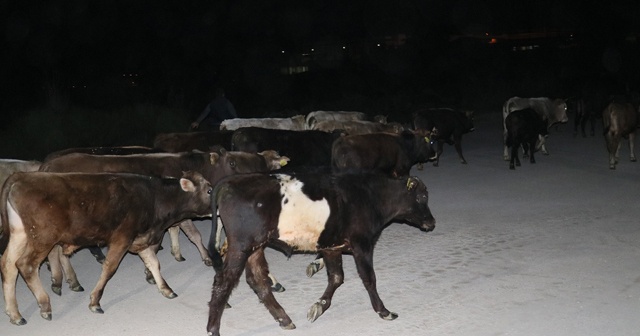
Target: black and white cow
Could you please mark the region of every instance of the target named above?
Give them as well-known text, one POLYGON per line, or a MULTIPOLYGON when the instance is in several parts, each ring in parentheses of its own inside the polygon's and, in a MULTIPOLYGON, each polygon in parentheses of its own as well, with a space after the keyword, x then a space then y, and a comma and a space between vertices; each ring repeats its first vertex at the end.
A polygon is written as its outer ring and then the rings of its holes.
MULTIPOLYGON (((568 121, 567 110, 567 105, 564 99, 552 99, 545 97, 528 98, 512 97, 505 102, 503 106, 503 130, 504 150, 503 157, 505 161, 509 161, 509 157, 508 146, 506 146, 507 131, 505 122, 507 115, 513 111, 530 108, 536 111, 547 124, 550 127, 557 123, 565 123, 568 121)), ((539 138, 539 146, 543 154, 548 155, 545 142, 545 137, 541 136, 539 138)))
POLYGON ((373 267, 373 250, 376 242, 386 225, 393 222, 408 223, 428 232, 435 228, 435 220, 429 208, 427 187, 416 176, 396 179, 379 174, 349 174, 333 175, 315 174, 294 176, 282 174, 269 175, 260 174, 230 176, 218 183, 212 195, 212 213, 218 213, 227 235, 228 249, 223 263, 214 246, 216 225, 214 220, 209 248, 216 272, 211 298, 207 328, 208 334, 218 336, 223 311, 232 291, 245 269, 248 283, 283 329, 294 329, 295 325, 274 297, 268 281, 268 267, 263 250, 269 245, 286 252, 318 253, 325 259, 329 282, 326 290, 319 300, 309 308, 307 316, 310 321, 314 321, 330 307, 334 292, 343 283, 342 254, 349 253, 353 255, 359 274, 369 294, 374 311, 384 320, 394 320, 398 315, 387 310, 377 292, 375 273, 373 267))

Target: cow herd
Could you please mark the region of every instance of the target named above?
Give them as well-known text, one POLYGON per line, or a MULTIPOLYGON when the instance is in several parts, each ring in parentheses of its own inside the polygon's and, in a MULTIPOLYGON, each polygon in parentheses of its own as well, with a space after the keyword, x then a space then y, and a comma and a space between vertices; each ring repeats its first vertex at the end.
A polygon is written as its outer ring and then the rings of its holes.
MULTIPOLYGON (((273 295, 274 288, 282 288, 270 272, 264 253, 265 247, 273 247, 288 255, 295 253, 315 253, 319 258, 306 269, 309 277, 325 266, 329 281, 325 292, 308 310, 307 319, 314 321, 330 308, 334 292, 343 283, 342 254, 351 254, 375 312, 384 320, 394 320, 398 315, 387 309, 378 295, 373 260, 373 248, 383 229, 391 222, 407 223, 427 233, 435 228, 435 220, 429 208, 427 188, 421 180, 409 174, 413 166, 429 162, 438 167, 444 144, 454 145, 460 162, 466 164, 461 145, 462 135, 474 131, 473 112, 447 108, 431 108, 414 111, 410 124, 388 122, 386 117, 350 111, 317 111, 290 118, 234 119, 223 122, 220 131, 157 134, 153 146, 70 148, 49 154, 43 161, 0 160, 0 255, 0 267, 6 310, 12 324, 21 325, 26 323, 18 308, 16 289, 18 274, 22 276, 35 297, 43 319, 52 320, 52 311, 49 297, 38 276, 40 265, 47 260, 51 271, 52 291, 61 296, 64 275, 72 291, 83 291, 69 257, 80 248, 87 247, 102 264, 102 273, 90 296, 89 309, 95 313, 104 313, 100 301, 106 285, 127 252, 138 254, 144 264, 147 282, 155 284, 162 295, 170 299, 177 296, 162 276, 157 256, 165 232, 169 232, 172 253, 176 260, 183 261, 177 237, 181 229, 196 246, 204 264, 215 269, 207 329, 208 335, 219 335, 222 315, 232 292, 244 271, 251 288, 283 329, 295 328, 293 322, 273 295), (209 243, 206 247, 192 219, 213 217, 209 243)), ((511 170, 520 165, 518 154, 520 147, 533 163, 536 149, 548 154, 545 138, 551 125, 567 122, 567 103, 563 100, 512 97, 503 106, 504 156, 511 170)), ((611 170, 616 167, 621 138, 630 138, 631 160, 635 161, 633 141, 638 122, 637 111, 632 105, 615 103, 602 113, 611 170)))

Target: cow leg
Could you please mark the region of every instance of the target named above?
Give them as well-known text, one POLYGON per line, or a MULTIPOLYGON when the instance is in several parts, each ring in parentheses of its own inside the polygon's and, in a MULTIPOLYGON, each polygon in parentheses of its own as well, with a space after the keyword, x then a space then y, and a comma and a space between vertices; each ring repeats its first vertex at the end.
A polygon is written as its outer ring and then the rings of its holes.
POLYGON ((312 277, 314 275, 319 271, 325 266, 324 259, 319 255, 318 257, 307 266, 306 273, 308 277, 312 277))
MULTIPOLYGON (((23 325, 27 323, 20 313, 18 307, 16 295, 16 283, 18 275, 18 269, 16 265, 16 260, 24 253, 27 238, 23 228, 20 224, 20 227, 12 227, 8 244, 6 249, 0 259, 0 269, 2 276, 2 282, 5 305, 5 313, 9 316, 11 324, 19 325, 23 325)), ((15 214, 9 205, 9 215, 15 214)))
POLYGON ((378 313, 380 317, 386 320, 394 320, 399 316, 395 313, 388 311, 381 300, 377 291, 375 272, 373 266, 373 245, 365 243, 360 246, 357 245, 353 246, 353 255, 358 273, 363 282, 365 288, 369 294, 373 310, 378 313))
POLYGON ((439 160, 441 155, 443 151, 444 141, 438 140, 437 143, 438 143, 437 147, 436 158, 433 164, 434 167, 438 167, 439 165, 439 160))
POLYGON ((58 245, 55 245, 48 255, 49 266, 51 274, 51 288, 54 293, 60 296, 61 295, 63 275, 61 260, 62 251, 62 247, 58 245))
POLYGON ((511 154, 509 166, 509 169, 514 170, 517 162, 517 166, 520 166, 520 163, 518 155, 518 150, 520 146, 515 144, 511 147, 511 154))
POLYGON ((26 283, 28 287, 35 296, 40 308, 40 313, 41 317, 47 320, 52 320, 52 315, 51 306, 49 297, 45 290, 39 277, 39 270, 41 262, 45 259, 49 250, 54 244, 48 245, 48 249, 43 246, 47 246, 45 242, 40 249, 32 248, 31 244, 27 244, 22 255, 17 259, 15 264, 26 283))
POLYGON ((280 327, 287 330, 296 328, 292 321, 283 308, 276 300, 272 292, 270 285, 267 280, 269 277, 268 265, 264 255, 264 248, 259 248, 249 256, 246 266, 246 281, 254 291, 260 300, 279 323, 280 327))
POLYGON ((180 227, 175 225, 171 226, 168 230, 170 236, 171 244, 171 253, 177 261, 181 262, 186 260, 181 254, 179 243, 179 235, 180 227))
POLYGON ((118 243, 112 241, 109 246, 105 261, 102 265, 102 271, 97 283, 90 295, 90 300, 89 309, 93 312, 103 314, 104 312, 100 305, 100 301, 107 282, 112 277, 125 254, 126 254, 129 244, 120 242, 118 243))
MULTIPOLYGON (((546 148, 546 140, 545 136, 541 135, 538 135, 539 145, 539 147, 544 155, 549 155, 549 154, 546 148)), ((533 147, 529 150, 532 152, 534 151, 534 147, 533 147)))
POLYGON ((165 297, 170 299, 174 298, 178 296, 168 285, 161 275, 160 272, 160 266, 159 262, 157 258, 156 250, 155 246, 151 246, 137 253, 143 261, 146 268, 151 272, 156 283, 159 291, 165 297))
POLYGON ((220 323, 223 312, 233 289, 237 284, 242 273, 244 271, 248 256, 244 253, 239 251, 228 251, 225 257, 221 272, 216 272, 213 285, 211 299, 209 303, 209 314, 207 326, 208 335, 219 336, 220 323))
POLYGON ((510 161, 509 152, 509 148, 506 143, 507 135, 506 125, 504 123, 504 118, 506 118, 506 115, 503 115, 503 160, 506 161, 510 161))
POLYGON ((461 138, 463 138, 459 135, 455 136, 454 137, 454 146, 457 152, 461 163, 463 164, 467 164, 467 162, 463 156, 462 152, 461 143, 461 138))
POLYGON ((212 266, 213 264, 212 260, 209 258, 208 251, 204 246, 202 241, 202 237, 199 231, 194 224, 192 220, 188 219, 189 220, 182 221, 179 225, 182 230, 188 238, 197 248, 201 256, 202 260, 206 266, 212 266))
POLYGON ((536 140, 537 139, 533 139, 529 144, 530 152, 530 156, 529 161, 532 165, 533 164, 535 163, 534 152, 536 152, 532 149, 535 148, 536 140))
POLYGON ((75 292, 83 292, 84 288, 81 285, 78 280, 77 275, 70 262, 70 257, 62 253, 62 250, 60 250, 60 259, 62 266, 64 272, 67 279, 66 281, 69 285, 70 289, 75 292))
POLYGON ((105 258, 105 256, 102 251, 100 247, 96 246, 90 246, 88 248, 96 260, 98 262, 102 264, 104 262, 105 258))
POLYGON ((342 262, 342 251, 327 251, 322 252, 323 259, 326 265, 328 277, 328 284, 324 293, 318 301, 312 305, 308 311, 307 316, 308 320, 312 322, 322 315, 331 305, 333 295, 339 286, 341 286, 344 280, 344 276, 342 262))
POLYGON ((629 141, 630 157, 630 161, 632 162, 636 162, 637 160, 635 156, 635 151, 634 147, 635 139, 635 129, 633 132, 629 134, 629 141))

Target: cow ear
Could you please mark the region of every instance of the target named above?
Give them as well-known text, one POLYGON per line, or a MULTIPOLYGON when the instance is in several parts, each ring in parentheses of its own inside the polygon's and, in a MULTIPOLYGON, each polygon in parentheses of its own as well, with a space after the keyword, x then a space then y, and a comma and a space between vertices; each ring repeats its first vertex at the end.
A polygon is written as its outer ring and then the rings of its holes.
POLYGON ((210 161, 211 165, 215 165, 220 157, 220 155, 216 153, 210 153, 210 161))
POLYGON ((195 192, 196 190, 196 188, 193 182, 190 180, 186 178, 181 178, 180 180, 180 184, 182 189, 187 192, 195 192))

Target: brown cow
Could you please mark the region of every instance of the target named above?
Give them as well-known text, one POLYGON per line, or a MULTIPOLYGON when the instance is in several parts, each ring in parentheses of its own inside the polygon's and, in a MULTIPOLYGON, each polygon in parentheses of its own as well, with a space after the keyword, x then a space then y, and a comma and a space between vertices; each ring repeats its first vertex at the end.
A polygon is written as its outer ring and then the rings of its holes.
POLYGON ((151 177, 142 175, 103 173, 98 174, 29 172, 13 174, 7 181, 0 197, 0 208, 5 234, 2 238, 2 242, 0 265, 6 310, 12 324, 23 325, 26 321, 19 312, 16 297, 16 281, 19 272, 36 298, 43 318, 48 320, 52 318, 50 299, 43 287, 38 274, 39 266, 56 245, 60 245, 67 256, 81 246, 100 245, 109 247, 100 278, 91 294, 89 308, 96 313, 103 313, 100 302, 106 283, 113 275, 127 251, 137 253, 151 271, 159 289, 163 296, 173 299, 177 296, 161 276, 159 264, 155 252, 167 228, 180 221, 193 217, 210 215, 210 195, 213 187, 200 173, 185 172, 180 179, 151 177))
MULTIPOLYGON (((241 152, 229 152, 222 150, 222 154, 194 152, 174 153, 140 154, 121 156, 107 155, 69 154, 52 160, 43 164, 40 171, 49 172, 85 172, 89 173, 108 172, 124 172, 155 176, 180 176, 185 171, 190 170, 199 172, 215 185, 220 179, 228 175, 245 173, 262 172, 278 169, 288 161, 288 157, 281 157, 274 151, 265 151, 258 154, 253 154, 241 152)), ((181 261, 185 260, 181 255, 178 236, 179 228, 183 230, 189 239, 196 245, 205 264, 211 267, 211 260, 206 249, 203 244, 201 236, 191 219, 187 219, 169 228, 171 240, 171 250, 176 260, 181 261)), ((70 266, 63 256, 61 264, 53 258, 50 259, 52 271, 52 288, 57 294, 61 293, 62 278, 58 266, 70 266)), ((72 290, 82 290, 76 278, 70 278, 74 273, 65 269, 72 290)), ((153 283, 153 276, 147 271, 147 281, 153 283)))
POLYGON ((635 152, 634 151, 635 133, 638 126, 638 113, 634 107, 628 103, 622 103, 612 102, 607 106, 603 112, 603 126, 606 143, 609 154, 609 169, 616 169, 619 157, 619 151, 622 143, 620 139, 624 138, 629 140, 630 158, 630 162, 636 162, 635 152))

